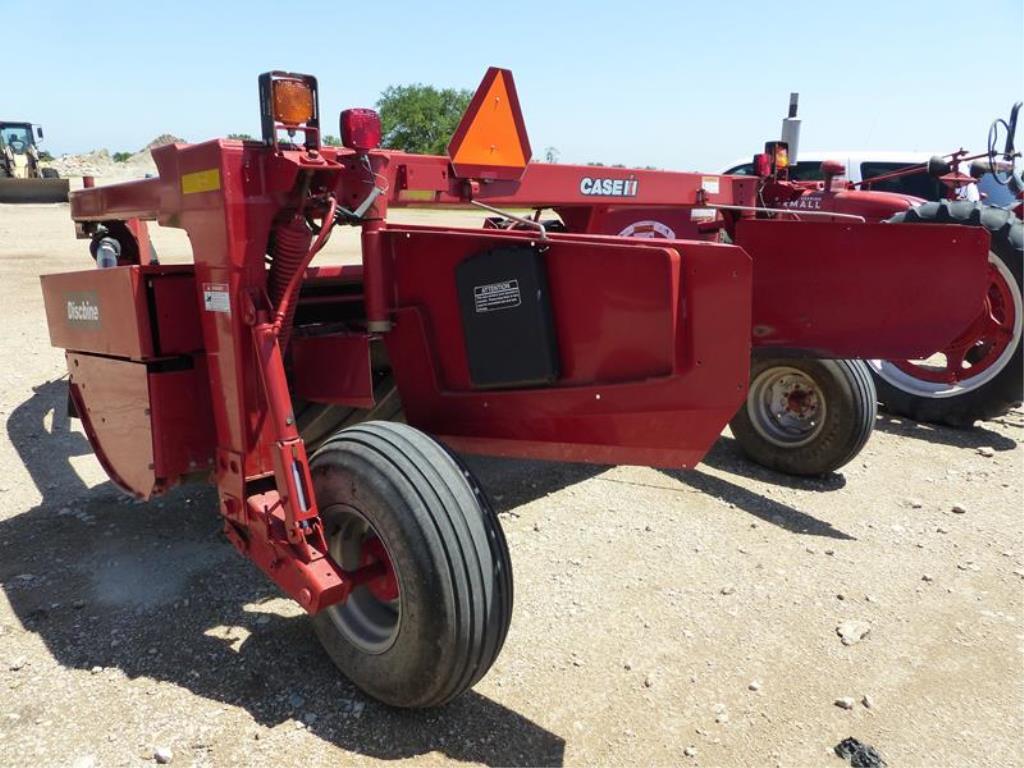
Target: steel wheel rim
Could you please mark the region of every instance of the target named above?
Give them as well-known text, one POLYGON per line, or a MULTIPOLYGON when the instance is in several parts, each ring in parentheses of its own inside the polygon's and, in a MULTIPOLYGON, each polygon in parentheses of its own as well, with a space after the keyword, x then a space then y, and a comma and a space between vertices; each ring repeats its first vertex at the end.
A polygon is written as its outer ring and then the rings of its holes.
POLYGON ((993 342, 991 348, 983 352, 978 363, 965 370, 971 371, 977 368, 979 372, 963 377, 934 373, 937 369, 910 361, 868 360, 868 365, 883 381, 911 395, 936 399, 956 396, 980 388, 997 377, 1011 360, 1021 339, 1024 316, 1024 302, 1013 275, 1003 261, 990 252, 989 261, 992 280, 985 301, 985 310, 999 326, 1010 327, 1010 332, 993 342))
POLYGON ((344 602, 327 607, 325 611, 340 634, 350 643, 364 653, 376 655, 386 652, 394 643, 401 627, 401 602, 396 573, 391 565, 393 561, 383 540, 365 517, 356 509, 348 505, 331 505, 322 515, 327 520, 328 550, 330 555, 344 571, 355 571, 366 564, 368 554, 381 553, 387 560, 387 570, 396 587, 394 599, 382 599, 388 589, 382 589, 380 579, 355 587, 344 602))
POLYGON ((785 448, 797 448, 812 442, 823 429, 828 406, 823 391, 811 377, 795 367, 780 366, 764 370, 752 382, 746 406, 749 419, 759 435, 771 444, 785 448))

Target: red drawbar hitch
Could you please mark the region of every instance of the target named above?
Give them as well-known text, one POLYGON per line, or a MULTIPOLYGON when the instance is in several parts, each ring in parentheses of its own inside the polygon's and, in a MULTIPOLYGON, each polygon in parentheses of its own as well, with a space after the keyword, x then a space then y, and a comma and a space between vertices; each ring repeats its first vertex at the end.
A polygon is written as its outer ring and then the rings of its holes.
POLYGON ((333 226, 337 203, 330 197, 319 234, 312 244, 300 235, 306 225, 301 209, 290 222, 277 229, 288 233, 288 237, 280 237, 271 270, 270 289, 273 311, 257 310, 247 313, 253 319, 252 332, 260 380, 269 409, 275 483, 277 489, 249 494, 242 514, 246 519, 233 522, 229 511, 225 525, 226 534, 235 546, 253 561, 311 614, 344 599, 355 586, 380 576, 381 564, 368 565, 354 572, 342 571, 328 554, 322 521, 317 509, 305 446, 296 427, 284 365, 282 350, 290 334, 297 294, 308 264, 326 242, 333 226))

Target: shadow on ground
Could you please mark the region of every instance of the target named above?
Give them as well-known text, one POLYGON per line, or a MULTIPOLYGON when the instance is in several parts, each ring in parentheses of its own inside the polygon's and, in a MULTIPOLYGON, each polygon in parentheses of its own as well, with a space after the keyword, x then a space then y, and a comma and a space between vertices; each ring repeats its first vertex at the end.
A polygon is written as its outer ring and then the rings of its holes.
POLYGON ((966 429, 957 429, 941 425, 915 422, 904 417, 898 417, 885 413, 880 413, 875 422, 875 429, 884 433, 945 445, 973 449, 990 446, 995 451, 1012 451, 1017 445, 1016 441, 990 429, 982 424, 966 429))
POLYGON ((705 457, 702 464, 753 480, 803 491, 814 492, 830 492, 842 489, 846 484, 846 476, 836 471, 820 477, 797 477, 769 469, 746 458, 741 450, 737 441, 733 437, 721 436, 705 457))
POLYGON ((126 500, 109 482, 87 489, 69 460, 90 451, 84 437, 71 430, 66 414, 66 382, 45 383, 9 416, 8 433, 44 499, 37 507, 0 522, 0 578, 15 613, 26 629, 39 635, 58 662, 70 668, 114 667, 132 678, 143 677, 174 683, 200 696, 243 708, 264 727, 315 714, 307 730, 346 750, 386 760, 438 751, 456 760, 496 765, 561 765, 565 740, 509 709, 473 691, 438 711, 398 711, 369 700, 339 675, 320 648, 305 617, 259 610, 260 604, 278 597, 277 589, 221 539, 213 489, 188 487, 145 505, 126 500))
MULTIPOLYGON (((115 667, 127 675, 171 682, 203 697, 243 708, 264 727, 316 715, 307 730, 346 750, 387 760, 438 751, 456 760, 498 765, 561 765, 564 754, 563 738, 474 691, 440 710, 394 711, 365 697, 333 669, 303 616, 285 616, 260 606, 280 596, 277 589, 221 539, 214 489, 193 485, 143 505, 127 498, 108 482, 90 489, 82 481, 70 461, 92 450, 66 416, 66 383, 61 380, 44 384, 9 416, 8 434, 44 500, 37 507, 0 522, 0 580, 21 623, 42 638, 57 661, 70 668, 115 667)), ((518 506, 608 471, 605 466, 466 457, 500 512, 513 513, 518 506)), ((667 477, 720 499, 764 521, 798 534, 845 539, 853 537, 791 506, 700 470, 664 471, 667 477)), ((709 467, 810 492, 842 488, 842 475, 816 480, 789 478, 746 462, 732 439, 720 440, 705 459, 709 467)))
MULTIPOLYGON (((610 468, 599 465, 501 459, 475 456, 467 458, 467 462, 491 496, 498 513, 508 512, 535 499, 602 474, 610 468)), ((698 468, 693 470, 661 470, 664 475, 689 487, 711 495, 765 522, 797 534, 848 540, 855 538, 825 522, 784 503, 760 494, 698 468)), ((846 483, 845 477, 834 473, 823 478, 800 478, 787 476, 753 464, 743 457, 734 439, 722 436, 702 462, 713 468, 768 483, 806 491, 824 492, 841 489, 846 483)), ((635 481, 608 477, 607 481, 636 486, 635 481)))

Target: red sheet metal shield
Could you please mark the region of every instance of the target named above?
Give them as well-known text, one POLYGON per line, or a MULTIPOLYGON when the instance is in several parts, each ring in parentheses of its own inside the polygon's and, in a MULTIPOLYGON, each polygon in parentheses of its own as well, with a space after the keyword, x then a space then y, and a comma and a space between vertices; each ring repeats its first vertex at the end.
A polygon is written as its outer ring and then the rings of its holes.
POLYGON ((738 224, 736 243, 749 253, 754 264, 753 329, 755 346, 807 350, 821 356, 905 359, 926 357, 944 346, 968 326, 980 310, 987 287, 988 233, 980 228, 943 225, 854 224, 744 220, 738 224))
POLYGON ((490 67, 486 73, 458 127, 448 147, 448 153, 457 177, 468 178, 518 180, 522 175, 531 157, 531 151, 512 75, 509 70, 490 67))
POLYGON ((409 423, 470 451, 561 460, 680 467, 698 463, 743 400, 749 375, 750 259, 738 248, 708 243, 646 242, 587 236, 554 236, 543 253, 560 364, 559 379, 549 386, 481 391, 471 381, 454 269, 466 258, 497 245, 530 239, 530 234, 394 226, 383 233, 395 261, 396 325, 386 338, 391 359, 401 361, 394 371, 409 423))

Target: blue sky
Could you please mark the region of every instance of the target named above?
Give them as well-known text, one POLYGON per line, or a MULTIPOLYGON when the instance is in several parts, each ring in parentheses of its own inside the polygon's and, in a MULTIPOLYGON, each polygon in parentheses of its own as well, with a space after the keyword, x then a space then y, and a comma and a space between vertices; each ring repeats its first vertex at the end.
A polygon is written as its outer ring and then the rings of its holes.
POLYGON ((301 3, 176 0, 172 3, 0 0, 6 33, 0 45, 0 64, 6 82, 0 92, 0 117, 43 123, 53 153, 99 148, 134 151, 162 132, 197 141, 234 132, 258 133, 256 76, 269 68, 308 72, 319 76, 324 124, 334 127, 339 109, 372 105, 385 86, 413 82, 473 89, 489 64, 513 69, 536 157, 547 146, 558 147, 563 162, 603 161, 687 170, 715 170, 777 136, 790 90, 800 91, 803 148, 952 150, 960 145, 982 149, 988 124, 1024 95, 1024 1, 990 0, 976 4, 944 1, 756 2, 470 2, 323 3, 317 16, 304 20, 301 3))

